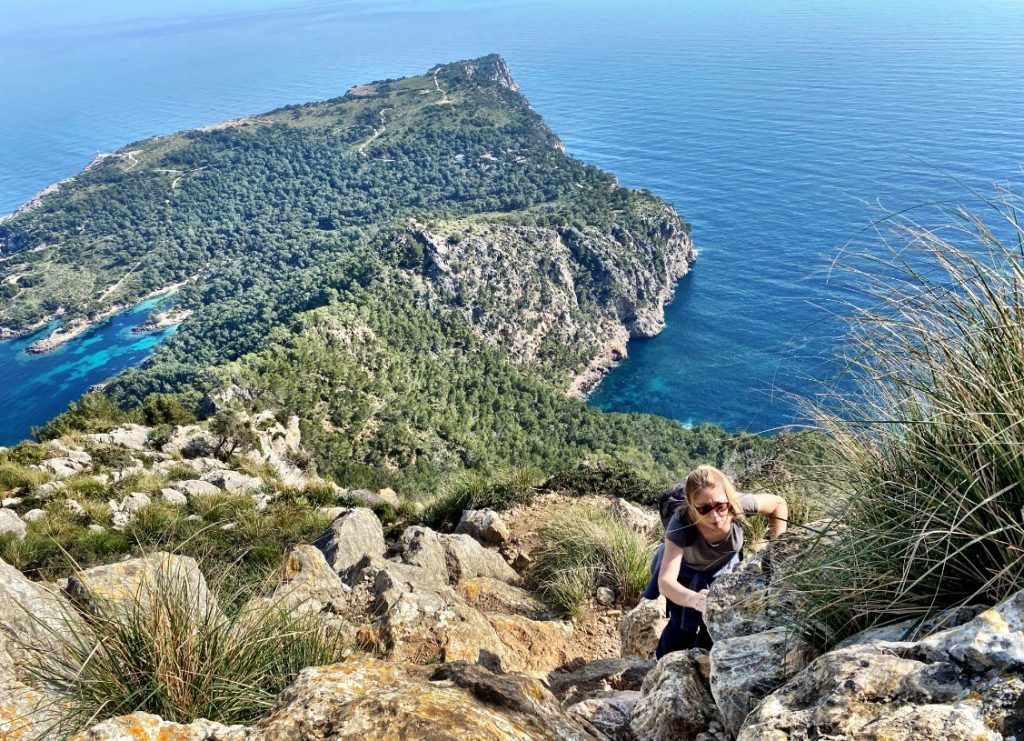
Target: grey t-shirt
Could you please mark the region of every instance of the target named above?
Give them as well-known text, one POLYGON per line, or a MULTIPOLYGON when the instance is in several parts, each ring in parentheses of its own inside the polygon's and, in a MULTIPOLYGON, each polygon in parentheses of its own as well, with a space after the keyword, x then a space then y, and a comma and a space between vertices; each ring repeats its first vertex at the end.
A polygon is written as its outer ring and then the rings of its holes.
MULTIPOLYGON (((715 571, 727 563, 743 548, 743 531, 741 525, 734 521, 729 535, 719 543, 713 545, 707 541, 696 526, 690 524, 685 505, 675 513, 670 520, 666 529, 666 538, 683 549, 683 562, 689 567, 698 571, 715 571)), ((743 513, 752 514, 758 512, 756 499, 751 495, 740 495, 739 500, 743 513)))

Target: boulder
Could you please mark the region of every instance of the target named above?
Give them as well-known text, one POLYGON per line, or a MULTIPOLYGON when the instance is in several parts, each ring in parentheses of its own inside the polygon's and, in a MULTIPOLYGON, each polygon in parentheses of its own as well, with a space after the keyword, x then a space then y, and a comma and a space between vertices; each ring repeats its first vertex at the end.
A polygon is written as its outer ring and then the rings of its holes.
POLYGON ((158 716, 141 712, 136 712, 129 715, 112 718, 74 736, 72 741, 187 741, 244 741, 250 737, 246 728, 240 725, 228 726, 202 719, 186 724, 165 721, 158 716))
POLYGON ((990 609, 982 612, 969 621, 926 637, 919 645, 921 655, 934 660, 947 660, 947 656, 973 672, 998 671, 1024 671, 1024 589, 990 609))
POLYGON ((22 520, 27 523, 35 522, 39 520, 45 519, 46 515, 45 509, 34 508, 26 512, 22 516, 22 520))
POLYGON ((26 524, 13 509, 0 508, 0 536, 11 535, 17 540, 23 540, 26 533, 26 524))
POLYGON ((641 695, 634 705, 631 717, 631 728, 637 741, 681 741, 692 739, 706 730, 712 721, 718 719, 718 711, 707 684, 707 653, 699 648, 671 653, 663 657, 646 677, 641 688, 641 695))
POLYGON ((640 696, 640 692, 635 690, 605 692, 566 707, 566 714, 571 718, 596 729, 610 741, 633 741, 634 737, 631 727, 631 715, 634 707, 640 696))
POLYGON ((131 609, 132 605, 146 606, 160 600, 170 589, 188 599, 200 615, 204 615, 218 608, 209 591, 204 577, 194 559, 162 552, 155 552, 143 557, 97 567, 78 572, 68 579, 66 590, 71 597, 90 605, 95 605, 98 601, 110 606, 131 609))
POLYGON ((175 483, 176 488, 183 490, 189 497, 201 497, 218 495, 224 493, 219 487, 207 481, 199 480, 188 480, 175 483))
POLYGON ((80 470, 87 467, 91 466, 93 461, 91 455, 84 451, 70 448, 60 443, 54 444, 61 452, 61 457, 73 462, 80 470))
POLYGON ((393 489, 385 487, 377 491, 377 497, 383 502, 397 508, 401 504, 397 494, 393 489))
POLYGON ((468 535, 449 535, 440 537, 445 550, 448 576, 451 583, 457 583, 462 580, 478 577, 488 577, 515 584, 520 581, 519 576, 496 551, 488 550, 468 535))
POLYGON ((489 509, 481 510, 467 510, 463 511, 461 518, 454 531, 457 534, 467 534, 483 544, 492 545, 500 545, 509 541, 511 537, 509 529, 497 512, 489 509))
POLYGON ((24 664, 30 647, 50 645, 54 635, 68 630, 68 625, 76 620, 74 610, 57 592, 41 584, 31 581, 19 571, 0 559, 0 654, 7 659, 0 659, 0 676, 4 675, 10 664, 24 664))
POLYGON ((160 496, 161 500, 170 505, 175 506, 185 506, 188 502, 186 495, 173 488, 164 488, 160 490, 160 496))
POLYGON ((41 499, 50 499, 66 488, 66 483, 63 481, 55 481, 42 484, 34 489, 34 493, 41 499))
POLYGON ((347 603, 351 590, 330 567, 321 551, 310 545, 298 545, 291 550, 285 560, 282 570, 281 582, 276 588, 271 598, 273 602, 284 605, 290 609, 304 611, 342 613, 347 603))
POLYGON ((28 739, 57 737, 57 733, 64 715, 60 697, 42 688, 29 686, 7 674, 0 667, 0 739, 28 739))
POLYGON ((252 737, 272 741, 302 738, 354 738, 399 739, 455 738, 487 740, 593 739, 589 733, 562 713, 556 701, 539 683, 520 677, 495 675, 480 666, 461 665, 439 667, 431 678, 419 669, 359 656, 340 664, 304 669, 293 685, 282 693, 273 710, 252 729, 252 737))
POLYGON ((440 586, 446 586, 449 582, 448 551, 440 535, 429 528, 421 526, 410 526, 404 530, 396 544, 397 555, 403 563, 421 568, 425 571, 424 578, 440 586))
POLYGON ((532 619, 540 619, 549 613, 549 608, 524 589, 511 585, 504 581, 488 577, 473 577, 459 581, 455 588, 459 595, 472 607, 485 612, 522 615, 532 619))
POLYGON ((53 458, 42 461, 36 468, 50 473, 60 480, 68 479, 77 473, 82 468, 69 459, 63 458, 53 458))
POLYGON ((251 492, 263 486, 262 479, 244 474, 230 469, 215 469, 202 475, 201 480, 208 482, 230 493, 238 494, 251 492))
POLYGON ((728 638, 715 642, 710 652, 710 689, 729 731, 734 734, 738 732, 748 714, 763 697, 776 689, 814 658, 815 652, 810 646, 780 627, 765 632, 728 638))
POLYGON ((579 657, 579 648, 572 645, 574 629, 571 622, 561 621, 536 621, 519 615, 488 615, 487 619, 504 648, 498 653, 500 660, 500 670, 545 675, 579 657))
POLYGON ((552 692, 566 705, 575 703, 600 691, 639 691, 646 676, 654 667, 656 663, 653 659, 648 660, 633 658, 607 658, 598 660, 579 666, 553 671, 548 677, 547 683, 552 692))
POLYGON ((151 500, 149 496, 140 492, 134 492, 127 495, 119 502, 112 500, 109 503, 112 511, 111 520, 111 524, 116 528, 124 528, 132 522, 139 511, 150 504, 151 500))
POLYGON ((1002 737, 985 723, 983 699, 969 696, 960 682, 960 671, 954 664, 945 662, 926 663, 905 657, 914 644, 877 642, 831 651, 818 658, 786 685, 764 699, 748 716, 737 737, 739 741, 759 739, 865 738, 883 739, 888 738, 996 739, 1002 737))
POLYGON ((666 602, 664 596, 654 600, 643 600, 635 607, 624 615, 619 622, 619 629, 621 644, 621 656, 628 657, 653 658, 662 632, 668 621, 666 614, 666 602))
POLYGON ((612 503, 610 509, 611 513, 622 522, 628 525, 638 532, 654 540, 659 540, 663 538, 663 527, 659 514, 653 510, 645 509, 622 498, 615 498, 612 503))
POLYGON ((382 525, 371 510, 363 508, 354 508, 346 510, 336 518, 314 544, 324 555, 328 563, 335 572, 343 574, 357 564, 365 556, 383 556, 386 550, 382 525))
POLYGON ((144 426, 132 424, 126 424, 115 428, 109 432, 92 434, 85 436, 96 445, 110 445, 138 451, 146 450, 148 444, 150 428, 144 426))
POLYGON ((198 425, 176 426, 169 439, 160 446, 162 451, 166 453, 179 453, 186 459, 213 456, 216 446, 216 437, 198 425))

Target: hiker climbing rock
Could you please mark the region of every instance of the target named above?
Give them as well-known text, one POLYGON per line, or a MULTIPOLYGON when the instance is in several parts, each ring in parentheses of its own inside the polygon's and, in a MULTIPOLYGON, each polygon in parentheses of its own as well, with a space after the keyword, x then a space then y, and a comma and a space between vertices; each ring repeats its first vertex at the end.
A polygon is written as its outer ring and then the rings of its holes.
POLYGON ((709 649, 712 643, 703 619, 708 589, 715 579, 738 563, 743 545, 742 521, 746 515, 758 514, 770 517, 768 538, 774 538, 786 531, 789 508, 782 497, 775 495, 739 495, 730 479, 718 469, 708 465, 701 465, 692 471, 683 482, 670 488, 662 498, 659 510, 666 528, 666 540, 655 555, 651 579, 644 594, 646 599, 656 599, 662 593, 667 599, 669 621, 662 633, 656 653, 658 659, 670 652, 697 647, 709 649))

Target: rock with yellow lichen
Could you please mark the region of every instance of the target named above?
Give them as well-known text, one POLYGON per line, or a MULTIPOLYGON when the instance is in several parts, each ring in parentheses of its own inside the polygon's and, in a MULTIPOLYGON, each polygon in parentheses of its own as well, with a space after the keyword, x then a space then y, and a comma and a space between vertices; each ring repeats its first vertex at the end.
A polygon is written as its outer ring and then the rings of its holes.
POLYGON ((95 599, 109 605, 123 604, 128 606, 142 604, 161 599, 168 592, 188 596, 192 604, 188 606, 202 616, 218 608, 208 588, 204 577, 195 559, 162 552, 154 552, 143 557, 97 567, 77 572, 68 580, 67 592, 81 604, 88 605, 95 599))

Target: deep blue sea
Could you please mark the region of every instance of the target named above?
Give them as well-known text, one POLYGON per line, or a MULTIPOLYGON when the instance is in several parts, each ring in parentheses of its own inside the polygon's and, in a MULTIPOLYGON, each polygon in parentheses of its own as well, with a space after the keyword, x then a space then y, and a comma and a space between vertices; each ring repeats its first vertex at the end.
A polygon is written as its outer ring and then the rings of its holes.
MULTIPOLYGON (((88 4, 49 0, 0 2, 0 213, 12 210, 49 183, 72 175, 97 154, 141 138, 340 94, 354 83, 423 72, 435 63, 499 52, 505 56, 526 97, 577 157, 614 172, 624 185, 649 188, 672 203, 690 220, 700 255, 696 269, 680 283, 664 332, 653 340, 631 343, 630 358, 606 379, 591 401, 603 409, 651 411, 687 422, 711 421, 731 429, 768 430, 799 420, 789 395, 814 396, 835 373, 843 339, 834 308, 855 295, 827 271, 842 245, 872 241, 862 230, 887 210, 976 201, 971 188, 991 196, 994 182, 1021 186, 1024 157, 1024 2, 999 1, 735 0, 492 2, 424 0, 283 2, 279 0, 94 0, 88 4)), ((0 444, 22 437, 80 393, 125 365, 139 362, 156 339, 120 333, 118 321, 50 357, 25 359, 17 343, 0 345, 0 444)), ((922 222, 942 217, 929 208, 920 210, 922 222)))

